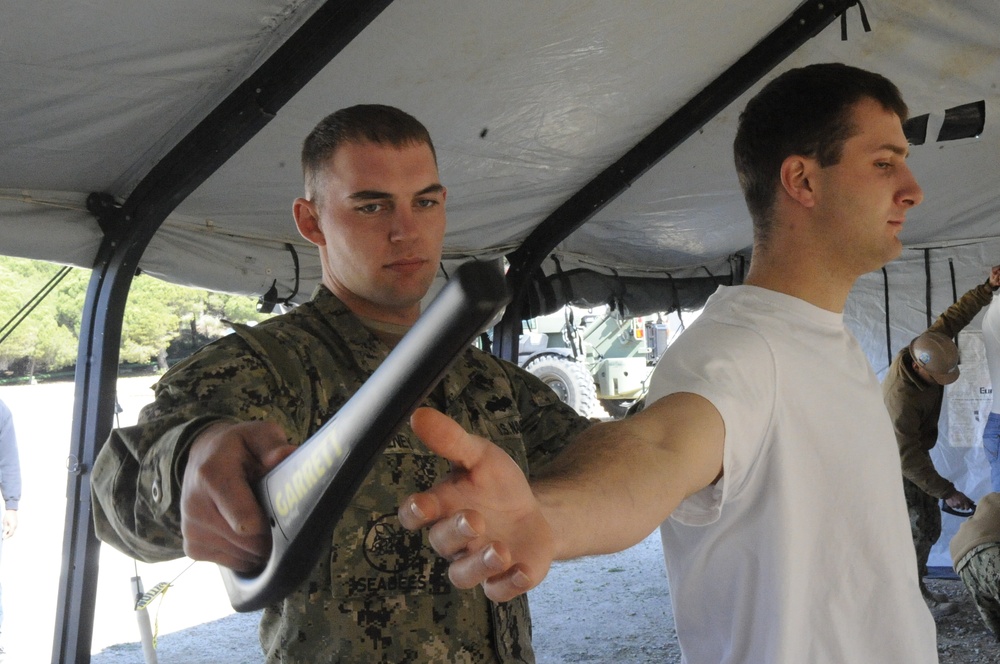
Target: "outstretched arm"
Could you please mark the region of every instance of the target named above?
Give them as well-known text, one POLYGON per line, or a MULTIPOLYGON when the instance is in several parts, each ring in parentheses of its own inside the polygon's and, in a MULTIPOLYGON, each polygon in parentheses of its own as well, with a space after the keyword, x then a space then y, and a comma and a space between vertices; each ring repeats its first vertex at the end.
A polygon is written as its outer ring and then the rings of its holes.
POLYGON ((543 579, 553 560, 618 551, 640 542, 664 520, 683 499, 720 478, 725 431, 722 418, 712 404, 698 395, 678 393, 660 399, 630 419, 594 425, 583 433, 545 468, 531 485, 508 456, 486 440, 466 434, 457 424, 438 413, 421 408, 412 418, 413 429, 430 448, 452 462, 454 470, 448 478, 427 492, 408 497, 399 510, 403 525, 412 529, 430 525, 430 543, 440 554, 452 560, 449 577, 457 587, 467 588, 481 583, 491 599, 504 602, 532 588, 543 579))

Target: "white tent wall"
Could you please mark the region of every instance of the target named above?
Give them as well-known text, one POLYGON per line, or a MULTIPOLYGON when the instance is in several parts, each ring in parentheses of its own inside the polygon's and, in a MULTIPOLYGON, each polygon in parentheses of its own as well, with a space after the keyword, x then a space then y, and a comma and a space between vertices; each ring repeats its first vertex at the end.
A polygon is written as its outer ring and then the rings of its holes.
POLYGON ((89 268, 104 237, 96 220, 88 211, 80 194, 72 192, 36 191, 0 189, 0 219, 2 223, 1 254, 89 268))
MULTIPOLYGON (((879 379, 884 377, 893 356, 927 327, 929 314, 931 323, 958 297, 986 279, 992 266, 1000 264, 1000 237, 951 246, 905 249, 901 257, 887 265, 884 271, 871 272, 859 279, 851 293, 845 311, 845 320, 865 351, 879 379), (887 323, 891 340, 887 351, 887 323), (886 287, 888 291, 888 317, 886 313, 886 287)), ((946 388, 937 444, 930 454, 938 471, 974 500, 989 492, 989 468, 982 448, 981 433, 991 406, 991 387, 982 346, 980 313, 959 336, 962 372, 960 380, 946 388)), ((951 567, 948 545, 962 518, 943 514, 943 535, 931 552, 931 566, 951 567)))

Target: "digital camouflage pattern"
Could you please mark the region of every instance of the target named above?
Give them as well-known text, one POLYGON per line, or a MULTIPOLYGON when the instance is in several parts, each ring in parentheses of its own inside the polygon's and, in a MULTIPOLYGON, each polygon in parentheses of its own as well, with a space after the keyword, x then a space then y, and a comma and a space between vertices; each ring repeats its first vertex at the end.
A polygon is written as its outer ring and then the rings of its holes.
POLYGON ((942 520, 940 508, 936 499, 923 491, 913 483, 904 477, 903 482, 911 529, 911 533, 917 555, 918 576, 922 592, 926 597, 927 593, 923 580, 928 574, 927 564, 931 549, 940 536, 942 527, 942 520))
POLYGON ((991 492, 981 497, 974 514, 962 522, 949 544, 949 548, 954 568, 967 587, 985 623, 1000 641, 1000 492, 991 492))
MULTIPOLYGON (((180 484, 187 448, 200 430, 217 421, 273 420, 284 427, 292 444, 301 444, 339 409, 383 361, 390 349, 325 288, 319 287, 310 302, 252 328, 238 327, 235 333, 200 350, 166 374, 154 387, 156 400, 142 411, 138 425, 114 431, 98 456, 92 476, 95 528, 101 539, 144 561, 157 561, 183 556, 179 512, 180 484)), ((403 530, 395 516, 400 500, 411 493, 427 490, 450 470, 447 462, 433 455, 405 425, 393 438, 334 529, 333 541, 307 579, 283 601, 265 609, 259 631, 267 662, 534 662, 527 602, 523 597, 501 605, 490 602, 479 588, 459 591, 447 579, 447 562, 432 552, 424 533, 403 530)), ((507 451, 523 469, 541 466, 589 422, 559 401, 553 392, 524 370, 471 348, 456 363, 428 399, 428 404, 456 419, 465 429, 488 438, 507 451)))
POLYGON ((965 556, 957 567, 957 572, 969 591, 978 610, 986 625, 1000 641, 1000 543, 988 543, 976 547, 965 556))

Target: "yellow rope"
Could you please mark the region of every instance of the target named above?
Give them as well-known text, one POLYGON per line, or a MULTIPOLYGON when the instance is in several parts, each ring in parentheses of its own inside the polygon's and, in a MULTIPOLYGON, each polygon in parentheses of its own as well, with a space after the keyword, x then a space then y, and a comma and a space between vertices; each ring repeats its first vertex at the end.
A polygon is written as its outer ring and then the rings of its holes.
POLYGON ((135 603, 134 610, 138 611, 146 609, 152 602, 155 598, 160 597, 160 601, 157 607, 154 619, 153 632, 153 648, 156 649, 158 638, 158 624, 159 612, 162 607, 163 599, 168 589, 173 586, 174 582, 189 569, 195 563, 193 561, 170 582, 162 582, 158 583, 152 588, 141 595, 135 603))

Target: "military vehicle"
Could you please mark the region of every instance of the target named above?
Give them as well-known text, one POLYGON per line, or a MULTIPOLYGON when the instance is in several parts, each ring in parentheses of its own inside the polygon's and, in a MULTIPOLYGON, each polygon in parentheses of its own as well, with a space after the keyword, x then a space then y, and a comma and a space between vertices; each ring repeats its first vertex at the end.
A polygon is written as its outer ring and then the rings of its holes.
POLYGON ((618 418, 624 416, 628 408, 645 394, 653 367, 679 327, 669 325, 664 316, 626 318, 615 308, 584 309, 568 306, 556 312, 524 322, 525 331, 519 339, 519 364, 552 388, 563 401, 587 417, 618 418))

